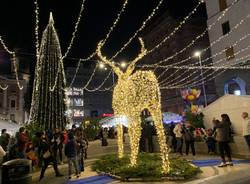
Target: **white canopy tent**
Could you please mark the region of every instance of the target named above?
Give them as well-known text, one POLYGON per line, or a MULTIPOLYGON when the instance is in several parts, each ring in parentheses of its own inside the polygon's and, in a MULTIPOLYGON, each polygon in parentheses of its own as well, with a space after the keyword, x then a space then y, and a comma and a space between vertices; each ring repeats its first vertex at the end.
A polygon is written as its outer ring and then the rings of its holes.
POLYGON ((126 116, 109 116, 111 117, 102 118, 104 119, 100 120, 100 122, 99 122, 103 128, 109 128, 115 126, 119 123, 120 123, 126 127, 128 127, 128 120, 126 116))
MULTIPOLYGON (((115 126, 119 123, 123 124, 126 127, 128 127, 128 120, 126 116, 110 116, 112 117, 107 117, 103 119, 99 122, 103 128, 107 127, 107 128, 115 126)), ((183 119, 181 115, 170 112, 164 112, 163 115, 163 122, 164 124, 168 124, 172 122, 177 123, 177 122, 181 122, 183 119)), ((146 117, 146 121, 153 121, 151 116, 147 118, 146 117)))
MULTIPOLYGON (((6 120, 0 119, 0 129, 3 130, 1 129, 5 129, 7 130, 7 134, 8 133, 11 135, 15 135, 16 132, 19 131, 20 125, 9 120, 10 121, 6 120)), ((1 131, 0 133, 1 135, 1 131)))

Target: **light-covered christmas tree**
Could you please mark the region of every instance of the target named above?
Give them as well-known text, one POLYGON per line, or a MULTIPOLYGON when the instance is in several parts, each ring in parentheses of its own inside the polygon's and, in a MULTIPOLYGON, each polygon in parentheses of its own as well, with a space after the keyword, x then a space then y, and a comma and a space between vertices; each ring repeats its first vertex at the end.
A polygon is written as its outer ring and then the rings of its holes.
POLYGON ((36 66, 33 89, 32 100, 29 122, 32 123, 37 123, 41 127, 45 129, 52 129, 57 128, 62 129, 66 126, 66 122, 65 109, 66 111, 65 96, 64 89, 65 85, 64 81, 65 77, 64 71, 63 64, 61 60, 62 57, 60 45, 57 33, 54 26, 54 22, 52 14, 50 14, 49 22, 46 28, 43 33, 40 47, 38 60, 36 66))

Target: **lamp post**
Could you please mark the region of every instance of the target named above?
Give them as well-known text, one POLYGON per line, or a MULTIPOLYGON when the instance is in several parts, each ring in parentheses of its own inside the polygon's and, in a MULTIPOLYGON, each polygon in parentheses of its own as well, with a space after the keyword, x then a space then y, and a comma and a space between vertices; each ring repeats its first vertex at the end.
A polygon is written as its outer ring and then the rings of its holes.
POLYGON ((207 105, 207 101, 206 92, 204 80, 203 75, 202 65, 201 58, 201 52, 200 51, 196 51, 194 54, 194 58, 195 57, 199 59, 200 70, 201 70, 202 85, 204 97, 205 108, 207 105))

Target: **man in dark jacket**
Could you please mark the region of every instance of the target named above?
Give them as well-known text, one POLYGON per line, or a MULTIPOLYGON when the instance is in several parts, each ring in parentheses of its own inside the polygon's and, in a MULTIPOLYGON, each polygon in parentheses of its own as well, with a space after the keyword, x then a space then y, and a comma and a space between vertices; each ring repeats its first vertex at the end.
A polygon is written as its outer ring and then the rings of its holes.
POLYGON ((79 170, 77 156, 77 144, 75 140, 74 141, 74 136, 72 132, 71 131, 68 135, 68 139, 69 139, 65 146, 65 155, 67 156, 68 160, 68 171, 69 179, 71 179, 71 177, 72 163, 73 163, 76 173, 78 179, 79 177, 79 172, 80 174, 79 170))

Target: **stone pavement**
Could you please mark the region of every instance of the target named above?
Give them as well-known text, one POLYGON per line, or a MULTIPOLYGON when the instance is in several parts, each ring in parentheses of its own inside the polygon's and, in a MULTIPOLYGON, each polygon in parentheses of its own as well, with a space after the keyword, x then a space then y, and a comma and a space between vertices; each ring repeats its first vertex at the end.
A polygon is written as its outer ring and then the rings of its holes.
MULTIPOLYGON (((189 181, 167 182, 161 182, 159 183, 174 184, 178 183, 195 184, 250 184, 250 164, 248 163, 235 164, 235 165, 231 167, 218 168, 217 166, 207 166, 201 167, 202 172, 195 178, 189 181)), ((97 175, 97 173, 92 171, 90 165, 96 159, 87 159, 85 163, 86 164, 85 171, 81 175, 77 182, 76 178, 71 179, 70 182, 67 178, 67 168, 68 170, 67 164, 59 165, 59 169, 64 176, 62 177, 55 177, 55 175, 52 166, 46 170, 45 177, 41 182, 38 182, 40 172, 33 173, 33 183, 46 184, 86 184, 90 184, 94 183, 101 184, 107 183, 116 184, 124 184, 127 182, 122 182, 115 180, 103 180, 98 183, 97 177, 92 177, 97 175)), ((184 156, 184 158, 191 160, 207 160, 212 159, 210 160, 218 159, 218 156, 197 155, 195 158, 191 156, 184 156)), ((128 182, 131 184, 141 184, 144 182, 128 182)), ((157 184, 160 182, 148 182, 151 184, 157 184)))

